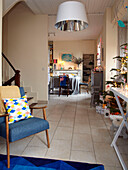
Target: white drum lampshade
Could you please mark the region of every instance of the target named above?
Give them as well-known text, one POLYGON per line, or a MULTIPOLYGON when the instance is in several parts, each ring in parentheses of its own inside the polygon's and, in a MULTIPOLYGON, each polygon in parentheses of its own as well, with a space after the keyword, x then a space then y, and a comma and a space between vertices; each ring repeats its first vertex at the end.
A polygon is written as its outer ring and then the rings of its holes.
POLYGON ((85 7, 83 3, 75 1, 66 1, 59 5, 57 16, 55 27, 60 30, 63 31, 80 31, 87 28, 88 27, 88 23, 87 16, 85 11, 85 7))

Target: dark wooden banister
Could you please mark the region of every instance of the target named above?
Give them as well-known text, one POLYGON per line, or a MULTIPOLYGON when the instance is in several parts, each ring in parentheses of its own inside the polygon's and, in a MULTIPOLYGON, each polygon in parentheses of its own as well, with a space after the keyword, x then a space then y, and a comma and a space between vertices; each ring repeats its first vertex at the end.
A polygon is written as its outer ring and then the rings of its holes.
POLYGON ((14 67, 4 54, 3 52, 2 55, 7 62, 11 67, 16 74, 16 69, 14 67))
POLYGON ((4 54, 3 52, 2 54, 3 58, 4 58, 13 70, 15 73, 15 75, 7 81, 4 83, 3 82, 3 86, 10 85, 11 85, 12 82, 15 81, 15 86, 16 84, 19 88, 20 86, 20 71, 15 69, 14 67, 8 59, 4 54))

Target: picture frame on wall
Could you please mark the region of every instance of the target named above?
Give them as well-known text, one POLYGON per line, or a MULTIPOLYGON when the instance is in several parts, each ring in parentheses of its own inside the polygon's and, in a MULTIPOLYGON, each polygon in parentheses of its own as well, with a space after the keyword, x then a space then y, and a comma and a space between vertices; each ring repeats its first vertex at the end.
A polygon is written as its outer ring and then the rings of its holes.
POLYGON ((61 55, 61 60, 67 62, 72 62, 73 55, 71 54, 65 53, 61 55))

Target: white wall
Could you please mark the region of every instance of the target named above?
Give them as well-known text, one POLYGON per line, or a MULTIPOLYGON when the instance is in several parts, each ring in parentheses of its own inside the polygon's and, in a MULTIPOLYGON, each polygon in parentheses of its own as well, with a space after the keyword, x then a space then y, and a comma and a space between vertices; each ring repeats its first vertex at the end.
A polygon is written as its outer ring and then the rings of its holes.
POLYGON ((47 78, 48 62, 48 16, 46 15, 34 15, 25 4, 26 3, 20 3, 13 8, 4 18, 4 28, 6 28, 3 33, 4 39, 4 45, 3 50, 9 59, 13 64, 15 68, 21 71, 21 78, 24 82, 26 87, 27 86, 32 87, 32 90, 38 93, 38 100, 48 100, 48 82, 47 78))
POLYGON ((116 63, 114 59, 112 58, 118 55, 118 31, 116 23, 115 26, 112 22, 111 13, 111 8, 107 8, 106 13, 106 55, 105 53, 106 57, 106 81, 111 80, 110 77, 114 75, 112 74, 116 74, 112 72, 111 71, 111 75, 110 72, 111 68, 116 68, 116 63))
MULTIPOLYGON (((2 51, 2 10, 3 12, 2 4, 2 0, 0 2, 0 53, 1 55, 2 51)), ((2 56, 0 55, 0 86, 2 85, 2 56)))
POLYGON ((4 0, 3 3, 3 17, 14 5, 18 2, 23 0, 4 0))
MULTIPOLYGON (((54 53, 53 54, 54 59, 59 59, 61 58, 61 54, 68 53, 69 53, 78 58, 79 57, 83 58, 83 54, 94 54, 94 58, 95 58, 96 52, 96 41, 94 40, 88 40, 82 41, 82 40, 80 41, 54 41, 53 44, 54 53)), ((69 66, 74 67, 74 64, 72 63, 67 63, 66 61, 65 65, 65 69, 68 69, 69 66)), ((80 67, 82 66, 81 64, 80 67)))
POLYGON ((112 10, 111 8, 107 8, 104 16, 103 29, 100 35, 101 36, 102 36, 103 43, 102 44, 104 51, 104 59, 102 63, 103 68, 104 72, 104 84, 105 86, 105 81, 107 81, 111 80, 110 78, 114 76, 117 73, 113 72, 111 72, 109 71, 113 68, 116 68, 116 63, 114 59, 112 58, 118 55, 118 33, 117 24, 114 24, 112 21, 112 10))

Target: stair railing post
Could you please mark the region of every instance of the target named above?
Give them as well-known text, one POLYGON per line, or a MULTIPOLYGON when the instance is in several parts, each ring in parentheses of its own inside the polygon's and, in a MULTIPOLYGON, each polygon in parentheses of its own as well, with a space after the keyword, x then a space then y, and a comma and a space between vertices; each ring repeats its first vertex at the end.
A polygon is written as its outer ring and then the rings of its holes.
POLYGON ((15 77, 15 86, 16 84, 19 88, 20 86, 20 71, 18 70, 16 70, 15 77))

